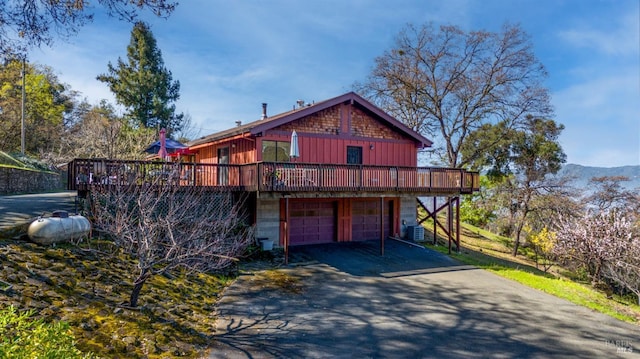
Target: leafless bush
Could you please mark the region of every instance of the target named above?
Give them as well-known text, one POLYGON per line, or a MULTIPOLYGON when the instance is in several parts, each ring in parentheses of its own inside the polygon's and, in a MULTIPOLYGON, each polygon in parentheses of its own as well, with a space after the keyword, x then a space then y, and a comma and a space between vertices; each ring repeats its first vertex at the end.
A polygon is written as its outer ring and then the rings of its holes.
MULTIPOLYGON (((619 285, 625 288, 637 296, 639 306, 640 304, 640 258, 637 256, 633 258, 627 258, 627 260, 619 260, 609 264, 604 267, 603 272, 604 276, 619 285)), ((636 255, 640 255, 640 253, 636 253, 636 255)))

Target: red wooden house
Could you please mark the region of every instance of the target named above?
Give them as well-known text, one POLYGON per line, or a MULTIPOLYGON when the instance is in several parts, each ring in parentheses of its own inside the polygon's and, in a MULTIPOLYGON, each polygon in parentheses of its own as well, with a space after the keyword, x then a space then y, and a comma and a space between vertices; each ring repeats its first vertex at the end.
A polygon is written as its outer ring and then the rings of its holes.
MULTIPOLYGON (((417 224, 417 197, 446 197, 449 210, 457 206, 460 195, 479 190, 479 173, 452 168, 417 167, 418 150, 431 146, 431 142, 358 95, 352 92, 328 100, 312 104, 299 103, 292 111, 268 117, 264 103, 262 119, 200 138, 187 144, 190 161, 171 165, 170 172, 165 161, 123 161, 88 159, 75 159, 69 166, 69 189, 88 190, 95 184, 126 182, 129 177, 142 184, 148 178, 166 176, 166 182, 181 186, 203 186, 214 191, 249 193, 249 212, 256 228, 256 237, 272 239, 282 247, 320 243, 358 241, 406 235, 408 229, 417 224), (83 182, 77 180, 87 175, 91 180, 83 182)), ((436 209, 435 201, 428 215, 433 216, 445 206, 436 209)), ((452 238, 453 229, 449 220, 449 228, 441 227, 452 238)))
MULTIPOLYGON (((188 144, 191 151, 197 153, 195 159, 197 163, 224 165, 247 165, 260 164, 255 169, 261 185, 252 193, 257 237, 271 238, 281 245, 298 245, 378 239, 393 235, 404 236, 407 226, 416 225, 416 197, 438 195, 453 196, 478 190, 477 174, 458 169, 418 168, 417 163, 418 149, 431 146, 432 142, 412 130, 355 93, 351 92, 328 100, 312 104, 299 103, 292 111, 268 117, 264 103, 262 119, 203 137, 188 144)), ((206 177, 213 184, 230 183, 238 180, 232 176, 242 176, 243 171, 228 173, 221 167, 217 167, 218 173, 205 175, 197 182, 204 183, 206 177)))

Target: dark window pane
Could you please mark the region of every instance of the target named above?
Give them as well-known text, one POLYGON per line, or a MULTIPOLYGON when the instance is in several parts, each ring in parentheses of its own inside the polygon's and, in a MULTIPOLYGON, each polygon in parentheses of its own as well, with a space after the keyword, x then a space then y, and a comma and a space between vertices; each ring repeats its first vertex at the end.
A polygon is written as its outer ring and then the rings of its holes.
POLYGON ((347 164, 362 164, 362 147, 356 146, 347 146, 347 164))
POLYGON ((289 161, 290 146, 290 142, 276 141, 262 141, 262 160, 266 162, 285 162, 289 161))

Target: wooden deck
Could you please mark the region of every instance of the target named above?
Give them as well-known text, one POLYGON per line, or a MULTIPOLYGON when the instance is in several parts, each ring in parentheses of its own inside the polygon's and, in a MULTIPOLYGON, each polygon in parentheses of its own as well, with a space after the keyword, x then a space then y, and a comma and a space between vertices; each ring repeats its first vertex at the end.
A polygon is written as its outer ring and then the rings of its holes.
POLYGON ((479 173, 453 168, 377 166, 263 162, 241 165, 228 165, 193 163, 176 163, 157 161, 136 161, 93 159, 76 159, 68 164, 68 190, 88 190, 91 186, 102 185, 160 183, 181 186, 198 186, 220 191, 301 192, 349 192, 353 191, 376 192, 396 192, 430 194, 468 194, 479 190, 479 173))

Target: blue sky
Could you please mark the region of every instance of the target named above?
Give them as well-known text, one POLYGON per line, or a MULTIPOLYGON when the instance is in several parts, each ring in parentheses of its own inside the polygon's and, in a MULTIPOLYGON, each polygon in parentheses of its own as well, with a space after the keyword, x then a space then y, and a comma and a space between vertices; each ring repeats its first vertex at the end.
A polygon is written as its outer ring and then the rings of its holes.
MULTIPOLYGON (((201 136, 234 126, 236 121, 249 122, 260 118, 262 102, 268 102, 270 115, 290 110, 297 100, 321 101, 350 91, 354 82, 364 80, 373 67, 375 58, 391 47, 395 36, 408 23, 419 25, 428 22, 458 25, 464 29, 498 31, 505 22, 519 24, 531 37, 536 55, 549 71, 549 77, 546 84, 551 91, 556 121, 566 126, 560 140, 567 156, 567 162, 589 166, 611 167, 640 164, 640 0, 353 0, 235 0, 187 0, 182 2, 168 20, 143 15, 143 19, 150 24, 167 67, 181 84, 181 96, 176 110, 190 114, 201 136)), ((58 41, 52 47, 31 51, 30 61, 52 66, 59 78, 94 104, 104 98, 114 101, 106 85, 94 79, 98 74, 106 72, 108 62, 115 63, 119 57, 125 58, 132 25, 98 15, 96 20, 68 42, 58 41)))

